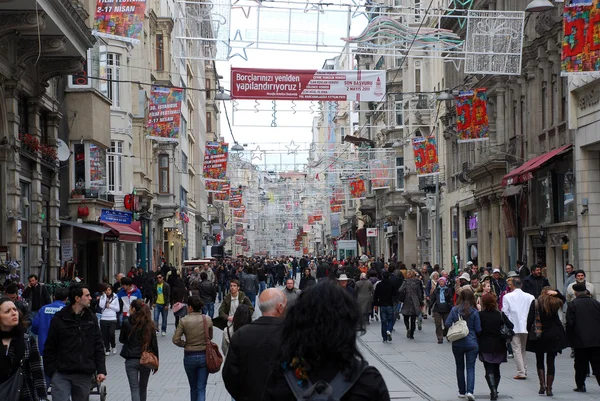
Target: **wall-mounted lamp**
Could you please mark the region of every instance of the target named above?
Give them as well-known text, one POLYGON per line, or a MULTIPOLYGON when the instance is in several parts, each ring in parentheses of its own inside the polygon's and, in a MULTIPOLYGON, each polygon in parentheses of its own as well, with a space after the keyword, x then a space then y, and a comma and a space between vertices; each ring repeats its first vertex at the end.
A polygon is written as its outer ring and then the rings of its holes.
POLYGON ((174 248, 174 244, 173 240, 170 244, 170 247, 173 248, 174 248))
POLYGON ((588 198, 582 198, 582 207, 583 209, 581 213, 579 214, 583 215, 587 213, 589 207, 588 198))
POLYGON ((541 225, 538 232, 539 234, 540 240, 543 244, 544 243, 546 242, 545 231, 545 230, 541 225))

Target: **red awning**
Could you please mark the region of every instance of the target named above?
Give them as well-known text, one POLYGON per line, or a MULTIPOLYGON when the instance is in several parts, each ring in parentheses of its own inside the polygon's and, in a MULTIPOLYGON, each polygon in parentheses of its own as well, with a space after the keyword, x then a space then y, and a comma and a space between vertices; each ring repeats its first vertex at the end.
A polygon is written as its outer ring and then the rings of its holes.
POLYGON ((570 150, 573 145, 569 144, 534 158, 526 162, 521 166, 505 175, 502 180, 502 186, 505 187, 508 185, 514 185, 528 181, 533 178, 533 173, 543 165, 555 157, 560 155, 570 150))
POLYGON ((141 224, 139 221, 135 221, 130 224, 126 224, 111 222, 102 222, 102 224, 111 229, 110 233, 105 234, 105 240, 108 235, 111 240, 119 242, 141 243, 141 224))

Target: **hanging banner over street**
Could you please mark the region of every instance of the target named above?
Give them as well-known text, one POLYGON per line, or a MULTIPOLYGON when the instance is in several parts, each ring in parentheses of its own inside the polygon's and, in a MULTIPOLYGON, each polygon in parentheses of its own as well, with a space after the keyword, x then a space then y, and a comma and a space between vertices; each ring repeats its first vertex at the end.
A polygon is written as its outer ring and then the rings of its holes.
POLYGON ((224 192, 226 186, 230 186, 228 181, 212 180, 207 179, 205 182, 205 188, 207 192, 215 192, 217 193, 224 192))
POLYGON ((386 71, 351 70, 347 71, 339 70, 292 70, 270 69, 240 68, 232 68, 231 73, 232 88, 230 96, 234 99, 298 100, 317 101, 382 101, 385 95, 386 81, 386 71))
POLYGON ((226 181, 228 154, 228 143, 211 142, 207 142, 205 146, 205 152, 203 170, 203 174, 204 178, 215 180, 226 181))
POLYGON ((392 170, 388 158, 383 159, 377 159, 369 160, 369 167, 370 171, 372 188, 373 190, 389 188, 391 186, 392 178, 392 170))
POLYGON ((489 140, 487 105, 487 96, 485 87, 473 90, 462 92, 456 97, 457 119, 457 128, 458 142, 467 142, 489 140))
POLYGON ((366 188, 365 183, 363 179, 354 179, 349 182, 350 198, 353 199, 362 199, 366 197, 366 188))
POLYGON ((229 204, 230 208, 237 209, 242 207, 242 190, 241 188, 237 188, 235 189, 231 189, 230 191, 229 204))
POLYGON ((561 56, 562 75, 566 75, 576 73, 583 73, 596 72, 600 71, 600 40, 598 36, 597 27, 600 20, 600 0, 586 0, 584 1, 571 1, 571 5, 565 5, 563 16, 563 29, 564 31, 561 56))
POLYGON ((151 90, 149 103, 148 134, 147 138, 163 141, 179 142, 181 115, 181 104, 183 97, 183 90, 179 88, 172 88, 157 86, 152 86, 151 90))
POLYGON ((213 197, 215 201, 229 201, 230 191, 230 184, 228 181, 223 183, 222 191, 214 194, 213 197))
POLYGON ((97 0, 96 5, 93 32, 95 35, 134 43, 139 43, 143 25, 146 6, 146 0, 97 0))
POLYGON ((245 207, 242 205, 241 207, 233 211, 233 215, 235 218, 239 218, 241 219, 245 218, 245 207))
POLYGON ((426 138, 421 137, 413 138, 412 141, 416 171, 418 176, 425 176, 439 173, 439 165, 437 151, 437 146, 435 137, 431 136, 426 138))

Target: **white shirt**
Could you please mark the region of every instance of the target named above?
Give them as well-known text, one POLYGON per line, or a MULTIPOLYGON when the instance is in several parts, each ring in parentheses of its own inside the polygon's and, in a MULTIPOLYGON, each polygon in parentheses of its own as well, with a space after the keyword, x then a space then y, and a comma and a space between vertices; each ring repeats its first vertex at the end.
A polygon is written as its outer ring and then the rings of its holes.
POLYGON ((108 321, 117 321, 117 314, 120 310, 119 300, 117 296, 113 294, 112 301, 107 303, 107 295, 102 293, 99 303, 99 307, 101 308, 102 312, 101 320, 108 321))
POLYGON ((509 319, 514 325, 514 333, 521 334, 528 333, 527 324, 527 318, 531 304, 535 299, 533 295, 524 292, 520 289, 515 289, 515 290, 504 295, 502 305, 502 310, 509 319))
MULTIPOLYGON (((239 291, 236 297, 231 296, 231 300, 230 307, 229 316, 232 317, 233 317, 239 305, 239 291)), ((228 325, 231 326, 232 326, 233 322, 232 321, 228 321, 228 325)))

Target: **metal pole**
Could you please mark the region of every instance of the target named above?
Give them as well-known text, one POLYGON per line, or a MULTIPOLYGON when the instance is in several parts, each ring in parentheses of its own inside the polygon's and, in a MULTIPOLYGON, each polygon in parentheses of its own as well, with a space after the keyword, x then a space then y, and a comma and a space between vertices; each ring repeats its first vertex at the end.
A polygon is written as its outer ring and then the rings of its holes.
POLYGON ((148 249, 147 253, 148 265, 148 270, 146 271, 151 271, 153 268, 153 262, 154 264, 153 257, 153 241, 152 222, 149 218, 145 221, 147 222, 146 226, 148 231, 148 241, 147 245, 148 249))
POLYGON ((139 247, 141 255, 139 255, 141 264, 140 265, 146 272, 146 226, 144 218, 140 219, 141 227, 141 235, 142 233, 141 243, 140 247, 139 247))
POLYGON ((436 175, 436 182, 435 180, 436 188, 435 205, 436 209, 435 216, 436 222, 435 220, 436 230, 436 263, 442 265, 441 254, 441 227, 439 213, 439 172, 436 175))

